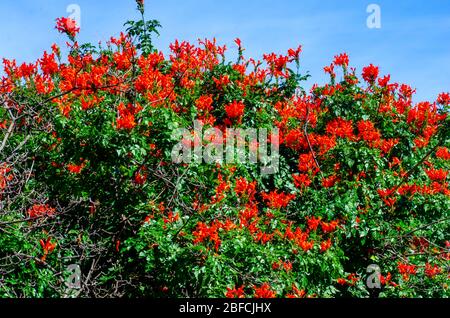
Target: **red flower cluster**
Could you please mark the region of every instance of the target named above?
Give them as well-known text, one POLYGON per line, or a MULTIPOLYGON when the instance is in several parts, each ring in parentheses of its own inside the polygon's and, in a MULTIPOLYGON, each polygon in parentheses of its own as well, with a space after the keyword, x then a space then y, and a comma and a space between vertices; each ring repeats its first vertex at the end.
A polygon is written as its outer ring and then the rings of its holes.
POLYGON ((322 179, 322 186, 325 188, 330 188, 336 185, 337 182, 338 184, 339 179, 340 178, 332 174, 332 176, 325 178, 322 179))
POLYGON ((367 82, 371 84, 375 83, 375 82, 379 75, 379 68, 375 66, 372 64, 370 64, 370 65, 364 68, 363 69, 363 74, 362 72, 363 79, 367 82))
POLYGON ((255 181, 251 183, 249 182, 244 178, 240 178, 236 180, 235 193, 242 199, 247 199, 245 200, 253 201, 255 197, 256 192, 256 188, 257 182, 255 181))
POLYGON ((449 105, 450 103, 450 93, 442 93, 438 96, 437 103, 438 103, 442 105, 449 105))
POLYGON ((46 204, 45 205, 41 204, 37 204, 28 209, 27 214, 31 219, 43 217, 52 216, 55 214, 55 209, 46 204))
POLYGON ((316 231, 318 228, 321 222, 322 218, 321 217, 315 218, 317 217, 308 217, 307 220, 307 225, 309 230, 312 231, 316 231))
POLYGON ((59 68, 59 66, 55 59, 55 53, 50 54, 50 55, 46 52, 44 52, 44 54, 41 60, 39 61, 43 74, 46 75, 50 76, 58 72, 59 68))
POLYGON ((442 273, 442 268, 441 268, 437 265, 432 265, 428 263, 427 263, 425 267, 425 271, 424 271, 426 276, 430 278, 433 278, 442 273))
POLYGON ((75 20, 74 20, 70 18, 61 17, 63 18, 59 18, 55 21, 57 22, 56 28, 59 32, 64 33, 71 37, 72 38, 74 38, 80 30, 80 29, 77 25, 75 20))
POLYGON ((349 64, 349 56, 345 53, 335 56, 334 61, 334 65, 339 66, 347 67, 349 64))
POLYGON ((298 174, 294 175, 293 174, 294 183, 297 188, 302 189, 307 188, 311 185, 312 181, 307 174, 302 174, 296 175, 298 174))
POLYGON ((244 286, 240 286, 242 287, 236 288, 236 287, 232 289, 227 287, 227 291, 225 295, 226 298, 237 298, 242 299, 240 298, 245 298, 245 295, 244 286))
POLYGON ((0 167, 0 194, 6 187, 8 182, 12 180, 14 176, 12 175, 14 174, 10 174, 11 170, 6 164, 1 164, 0 167))
POLYGON ((212 109, 213 100, 211 95, 206 95, 208 96, 202 95, 196 102, 196 106, 200 113, 209 113, 213 108, 212 109))
POLYGON ((346 279, 344 278, 339 278, 337 279, 337 283, 342 286, 354 286, 359 280, 359 279, 355 273, 351 273, 353 274, 349 274, 346 279))
POLYGON ((71 163, 72 164, 68 164, 67 169, 70 173, 75 174, 80 174, 85 167, 86 166, 86 162, 82 162, 82 163, 78 165, 71 163))
POLYGON ((297 227, 295 231, 292 231, 291 227, 288 227, 285 232, 284 237, 289 240, 294 242, 297 245, 305 252, 309 251, 309 250, 313 249, 314 245, 314 241, 310 241, 309 234, 308 232, 305 232, 298 228, 297 227))
POLYGON ((425 171, 430 179, 433 181, 445 181, 447 178, 449 171, 442 169, 436 170, 438 169, 430 169, 425 171))
POLYGON ((255 286, 254 287, 255 294, 254 294, 253 298, 260 299, 267 299, 276 298, 276 293, 272 290, 270 285, 268 283, 264 283, 263 285, 259 287, 255 286))
POLYGON ((138 185, 144 185, 147 180, 148 176, 148 173, 146 168, 144 166, 140 171, 136 172, 134 179, 134 182, 138 185))
POLYGON ((276 77, 289 77, 289 72, 287 71, 287 67, 288 63, 299 60, 299 57, 302 50, 301 45, 296 49, 291 49, 288 51, 288 55, 277 55, 274 53, 264 55, 263 58, 268 64, 270 70, 270 74, 276 77))
POLYGON ((353 128, 353 124, 351 120, 345 120, 339 117, 338 118, 331 121, 327 124, 326 131, 330 135, 342 138, 346 138, 353 139, 354 137, 353 128))
POLYGON ((221 244, 221 240, 219 236, 219 230, 222 229, 226 231, 229 231, 237 227, 235 224, 229 220, 223 223, 217 220, 208 225, 200 221, 197 225, 196 230, 192 233, 195 239, 192 243, 197 244, 207 241, 214 243, 214 247, 217 252, 219 249, 221 244))
POLYGON ((335 220, 328 223, 324 222, 321 223, 321 227, 323 232, 326 234, 331 233, 335 231, 339 225, 339 221, 335 220))
POLYGON ((437 151, 436 152, 436 157, 440 159, 446 160, 450 160, 450 151, 445 147, 439 147, 437 151))
POLYGON ((363 140, 367 142, 372 143, 379 141, 381 137, 381 134, 378 129, 376 129, 374 125, 375 124, 370 121, 363 121, 365 120, 358 122, 359 137, 363 140))
POLYGON ((127 108, 123 103, 121 103, 118 108, 119 115, 116 122, 117 122, 116 127, 117 129, 132 130, 137 124, 135 120, 135 115, 139 113, 142 109, 142 108, 138 103, 135 107, 131 104, 129 104, 127 108))
POLYGON ((299 171, 305 173, 311 173, 312 175, 316 175, 319 171, 319 170, 315 162, 313 154, 309 153, 308 154, 304 154, 300 155, 298 167, 299 171))
POLYGON ((41 261, 44 262, 45 262, 48 255, 52 252, 53 252, 56 247, 57 244, 51 242, 51 238, 49 238, 45 241, 41 239, 40 242, 40 244, 43 250, 43 256, 41 257, 41 261))
POLYGON ((332 243, 331 239, 327 239, 329 240, 322 242, 320 248, 321 252, 325 252, 331 248, 332 244, 332 243))
POLYGON ((274 262, 272 265, 272 269, 275 270, 281 269, 281 268, 285 270, 286 272, 290 272, 292 269, 293 264, 289 261, 285 261, 279 260, 278 262, 274 262))
POLYGON ((221 244, 221 240, 220 240, 218 231, 221 227, 221 223, 214 222, 209 226, 203 222, 199 222, 196 229, 193 233, 195 239, 193 243, 196 244, 203 242, 208 240, 214 243, 215 248, 217 252, 221 244))
POLYGON ((245 106, 242 102, 238 102, 236 101, 232 103, 225 106, 225 110, 228 117, 228 118, 233 119, 237 119, 241 118, 242 115, 243 117, 245 106))
POLYGON ((274 192, 266 193, 262 193, 263 200, 266 201, 268 207, 272 209, 277 209, 286 208, 291 201, 295 199, 296 195, 292 194, 279 193, 276 191, 272 191, 274 192))
POLYGON ((417 273, 417 266, 415 265, 411 265, 399 262, 398 264, 398 268, 399 272, 403 277, 404 280, 407 281, 409 280, 410 275, 416 275, 417 273))

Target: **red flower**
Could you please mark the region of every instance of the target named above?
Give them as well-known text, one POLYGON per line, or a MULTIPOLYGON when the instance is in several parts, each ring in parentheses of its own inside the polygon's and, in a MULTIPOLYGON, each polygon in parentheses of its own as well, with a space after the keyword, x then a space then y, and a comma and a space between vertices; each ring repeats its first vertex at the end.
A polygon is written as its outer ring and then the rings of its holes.
POLYGON ((417 266, 413 265, 410 265, 399 262, 398 265, 398 269, 400 274, 402 274, 403 278, 405 281, 409 280, 409 276, 417 274, 417 266))
POLYGON ((393 167, 400 166, 402 162, 398 157, 394 157, 393 156, 392 161, 393 162, 389 163, 389 168, 392 169, 393 167))
MULTIPOLYGON (((330 77, 335 78, 336 76, 335 72, 334 71, 334 64, 332 64, 329 66, 324 67, 324 72, 330 75, 330 77)), ((326 94, 324 93, 324 95, 328 95, 326 94)))
POLYGON ((251 204, 253 205, 247 205, 244 210, 240 212, 239 217, 241 225, 245 226, 247 227, 258 215, 258 208, 256 204, 251 204))
POLYGON ((227 116, 231 119, 237 119, 244 115, 244 110, 245 106, 242 102, 238 102, 236 101, 232 103, 225 106, 225 110, 227 114, 227 116))
POLYGON ((338 177, 333 175, 327 178, 323 178, 322 181, 322 186, 325 188, 330 188, 334 186, 339 180, 339 178, 338 177))
POLYGON ((148 176, 148 172, 147 174, 146 169, 145 167, 143 168, 135 174, 134 181, 137 185, 142 185, 146 183, 148 176))
POLYGON ((47 52, 44 52, 44 55, 40 61, 41 68, 44 75, 52 75, 58 72, 59 67, 55 60, 55 54, 53 53, 49 55, 47 52))
POLYGON ((369 83, 372 84, 375 82, 378 77, 379 73, 379 68, 375 66, 372 64, 370 64, 370 65, 364 68, 363 67, 363 71, 362 75, 364 80, 369 83))
POLYGON ((272 191, 274 192, 266 193, 262 193, 262 196, 264 200, 267 204, 269 208, 275 209, 279 209, 287 207, 290 202, 295 199, 296 195, 291 194, 277 193, 277 191, 272 191))
POLYGON ((5 119, 4 121, 0 122, 0 129, 6 129, 7 127, 7 122, 5 119))
POLYGON ((331 239, 330 238, 329 240, 322 242, 320 248, 321 252, 325 252, 329 249, 331 248, 332 244, 331 239))
POLYGON ((366 141, 367 142, 379 142, 381 137, 381 133, 375 128, 374 124, 370 121, 366 121, 362 120, 363 121, 358 122, 358 126, 359 134, 360 138, 366 141))
POLYGON ((241 298, 239 299, 245 298, 244 286, 239 287, 241 288, 237 288, 231 289, 227 287, 226 298, 241 298))
POLYGON ((290 261, 287 261, 283 262, 283 267, 286 272, 290 272, 292 270, 292 266, 293 267, 291 262, 290 261))
POLYGON ((316 164, 315 165, 314 156, 310 153, 306 154, 304 154, 300 155, 298 168, 300 172, 308 173, 310 172, 314 175, 316 175, 319 171, 319 170, 316 164))
POLYGON ((343 286, 347 285, 347 280, 343 278, 338 278, 337 281, 338 284, 343 286))
POLYGON ((433 181, 444 181, 446 180, 448 175, 448 171, 446 171, 443 169, 435 170, 437 169, 431 169, 425 171, 430 179, 433 181))
POLYGON ((322 221, 321 226, 322 230, 325 234, 334 232, 339 224, 339 221, 333 221, 329 223, 323 222, 322 221))
POLYGON ((45 241, 41 239, 40 242, 40 244, 42 248, 44 253, 40 260, 44 263, 48 255, 49 254, 55 249, 57 244, 51 242, 51 238, 49 238, 45 241))
POLYGON ((391 207, 395 207, 394 206, 397 201, 397 198, 391 197, 387 198, 384 198, 383 201, 387 206, 393 208, 391 207))
POLYGON ((70 173, 75 174, 80 174, 86 165, 86 164, 84 161, 83 163, 79 165, 73 164, 68 164, 67 169, 70 173))
POLYGON ((347 67, 349 64, 349 56, 345 53, 335 56, 334 60, 334 64, 338 66, 342 66, 347 67))
POLYGON ((436 157, 445 160, 450 160, 450 151, 445 147, 439 147, 436 153, 436 157))
POLYGON ((258 298, 265 299, 275 298, 276 296, 275 292, 273 291, 268 283, 264 283, 261 287, 254 286, 255 294, 254 293, 254 298, 258 298))
POLYGON ((302 240, 298 242, 298 244, 302 249, 304 252, 308 252, 310 250, 314 248, 314 241, 310 241, 302 240))
POLYGON ((300 56, 300 54, 302 51, 302 46, 300 46, 296 49, 292 49, 292 48, 288 50, 288 56, 292 59, 296 61, 298 61, 300 56))
POLYGON ((244 198, 250 200, 250 201, 254 200, 254 197, 256 193, 256 188, 257 182, 255 181, 251 183, 250 183, 244 178, 240 178, 236 180, 235 192, 240 198, 244 198))
POLYGON ((389 284, 392 278, 391 272, 390 274, 389 272, 386 276, 380 275, 380 283, 384 286, 389 284))
POLYGON ((354 137, 353 130, 353 124, 351 120, 347 121, 339 117, 339 118, 336 119, 328 123, 326 127, 326 132, 331 135, 334 136, 342 138, 352 138, 354 137))
POLYGON ((208 112, 212 110, 213 108, 212 109, 213 100, 211 95, 203 95, 205 96, 201 96, 196 102, 197 109, 202 112, 208 112))
POLYGON ((117 118, 117 122, 116 126, 118 130, 119 129, 132 130, 137 124, 135 120, 135 115, 141 111, 142 107, 138 104, 134 106, 130 103, 127 108, 122 102, 118 107, 119 117, 117 118))
POLYGON ((279 262, 275 262, 272 264, 272 268, 274 271, 279 269, 280 267, 280 262, 278 261, 279 262))
POLYGON ((307 219, 308 228, 310 231, 314 231, 317 230, 318 226, 319 226, 322 219, 321 217, 318 218, 312 217, 308 218, 307 219))
POLYGON ((357 274, 353 273, 351 274, 349 274, 347 278, 348 282, 348 283, 350 286, 354 286, 357 281, 359 281, 359 277, 358 279, 357 274))
POLYGON ((391 152, 394 147, 399 143, 399 139, 390 139, 388 140, 382 140, 382 141, 378 148, 384 153, 382 154, 387 154, 391 152))
POLYGON ((74 38, 80 30, 79 26, 78 28, 76 22, 76 21, 70 18, 61 17, 63 18, 59 18, 55 21, 57 22, 56 29, 61 33, 65 33, 70 36, 68 37, 74 38))
POLYGON ((307 174, 301 174, 299 175, 293 175, 294 183, 297 188, 306 188, 310 186, 312 182, 307 174))
POLYGON ((218 251, 221 244, 221 241, 219 235, 219 230, 221 226, 220 222, 214 222, 209 226, 203 222, 199 222, 197 225, 196 231, 193 232, 194 240, 193 244, 198 244, 207 241, 213 242, 215 247, 216 251, 218 251))
POLYGON ((450 103, 450 93, 442 93, 438 96, 437 103, 438 103, 442 105, 449 105, 450 103))
POLYGON ((411 98, 416 91, 417 90, 413 90, 409 85, 403 84, 400 87, 400 93, 404 98, 409 99, 411 98))
POLYGON ((255 241, 257 242, 261 242, 262 245, 266 245, 265 244, 273 239, 273 234, 268 234, 261 231, 258 231, 256 234, 255 241))
POLYGON ((173 211, 169 212, 167 218, 165 217, 163 218, 164 224, 170 224, 178 221, 180 218, 178 212, 176 215, 173 211))
POLYGON ((78 174, 80 173, 82 169, 81 166, 78 166, 73 164, 69 164, 67 168, 71 173, 78 174))
POLYGON ((28 210, 27 213, 30 218, 37 218, 47 216, 51 216, 55 214, 55 209, 50 207, 49 205, 43 205, 37 204, 39 205, 35 205, 28 210))
MULTIPOLYGON (((0 167, 0 193, 1 195, 1 190, 3 190, 6 188, 7 184, 7 182, 11 181, 13 178, 14 177, 13 174, 8 174, 11 172, 11 168, 10 168, 5 164, 1 164, 0 167)), ((1 196, 0 198, 1 200, 1 196)))
POLYGON ((379 86, 383 87, 387 87, 389 83, 391 77, 389 76, 391 75, 388 75, 382 78, 379 78, 378 81, 379 86))

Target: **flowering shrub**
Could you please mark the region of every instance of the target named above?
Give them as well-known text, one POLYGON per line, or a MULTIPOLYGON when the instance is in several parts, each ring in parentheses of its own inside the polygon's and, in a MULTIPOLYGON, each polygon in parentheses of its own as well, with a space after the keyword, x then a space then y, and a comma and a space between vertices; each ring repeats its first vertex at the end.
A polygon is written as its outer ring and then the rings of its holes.
MULTIPOLYGON (((168 57, 152 46, 151 37, 160 25, 155 21, 129 22, 127 33, 110 40, 105 48, 76 43, 78 28, 71 19, 57 19, 57 30, 70 36, 69 55, 64 59, 56 44, 35 63, 18 65, 14 60, 3 60, 5 74, 0 85, 0 281, 2 297, 60 297, 66 294, 67 266, 78 263, 83 271, 81 295, 103 297, 253 297, 257 298, 354 297, 449 297, 450 234, 449 146, 449 94, 442 93, 435 102, 413 103, 413 88, 391 82, 389 76, 380 77, 380 68, 371 65, 363 69, 361 82, 346 53, 339 55, 324 69, 330 76, 330 83, 306 91, 300 86, 306 78, 300 74, 301 48, 289 50, 286 55, 267 54, 261 62, 244 56, 241 40, 236 40, 239 57, 235 62, 225 59, 226 47, 205 39, 196 44, 174 41, 168 57), (224 132, 229 128, 278 128, 280 136, 271 136, 268 143, 279 142, 279 169, 272 175, 260 175, 259 163, 245 162, 208 164, 203 162, 173 164, 170 152, 179 141, 172 132, 181 127, 193 130, 193 119, 224 132), (380 271, 366 272, 369 265, 375 265, 380 271)), ((192 134, 193 144, 208 144, 206 138, 192 134)), ((138 9, 144 13, 144 1, 138 1, 138 9)))

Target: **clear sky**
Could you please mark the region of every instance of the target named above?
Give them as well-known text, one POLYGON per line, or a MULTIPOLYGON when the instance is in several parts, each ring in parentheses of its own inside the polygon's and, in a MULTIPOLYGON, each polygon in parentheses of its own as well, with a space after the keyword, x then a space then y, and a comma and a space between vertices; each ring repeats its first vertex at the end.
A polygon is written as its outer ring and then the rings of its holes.
MULTIPOLYGON (((362 67, 371 63, 381 66, 381 74, 391 74, 393 80, 409 84, 417 89, 417 100, 434 100, 440 92, 450 91, 450 1, 443 0, 251 0, 146 0, 146 17, 158 19, 162 24, 161 37, 156 40, 158 48, 166 52, 169 43, 176 39, 194 41, 199 38, 216 38, 221 43, 234 48, 233 39, 240 37, 246 49, 246 56, 261 58, 262 54, 271 52, 284 53, 288 48, 303 45, 302 66, 303 72, 309 71, 313 77, 307 88, 314 82, 324 83, 326 79, 322 67, 328 65, 336 53, 347 52, 350 56, 351 63, 361 73, 362 67), (373 3, 381 7, 381 29, 369 29, 366 22, 369 15, 366 11, 368 5, 373 3)), ((110 36, 119 34, 125 20, 137 18, 134 0, 87 1, 83 0, 1 0, 0 5, 0 57, 15 58, 20 62, 35 60, 54 43, 64 45, 65 39, 54 30, 54 22, 57 17, 69 15, 66 11, 68 5, 77 4, 81 9, 81 33, 78 41, 95 43, 108 40, 110 36)))

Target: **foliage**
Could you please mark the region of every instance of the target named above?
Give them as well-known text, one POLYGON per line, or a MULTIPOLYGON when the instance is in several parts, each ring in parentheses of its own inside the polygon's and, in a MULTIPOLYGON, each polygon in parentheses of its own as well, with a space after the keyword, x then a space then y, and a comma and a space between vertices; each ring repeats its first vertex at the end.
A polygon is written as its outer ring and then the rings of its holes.
MULTIPOLYGON (((67 295, 67 265, 80 264, 83 275, 80 297, 122 297, 448 297, 450 247, 449 132, 449 94, 441 94, 436 102, 413 103, 413 90, 408 86, 390 82, 390 76, 380 77, 378 68, 372 65, 363 70, 361 83, 346 54, 338 55, 325 71, 330 74, 330 83, 305 92, 300 86, 306 77, 299 73, 301 48, 289 50, 286 55, 267 54, 261 62, 246 58, 240 40, 236 40, 239 56, 235 63, 225 58, 226 49, 211 41, 199 41, 198 45, 175 41, 167 58, 150 41, 160 24, 156 21, 128 22, 128 33, 111 39, 106 48, 76 43, 77 26, 66 19, 58 21, 58 30, 72 38, 66 62, 57 46, 34 63, 17 65, 15 61, 3 60, 5 72, 0 88, 0 296, 4 297, 62 297, 67 295), (193 130, 193 119, 225 132, 226 128, 278 128, 280 132, 280 170, 274 175, 261 175, 259 163, 238 162, 234 164, 172 163, 171 151, 178 142, 173 133, 180 126, 193 130), (380 281, 380 289, 370 289, 366 283, 368 266, 374 264, 381 269, 374 277, 380 281)), ((204 144, 211 141, 194 139, 204 144)))

